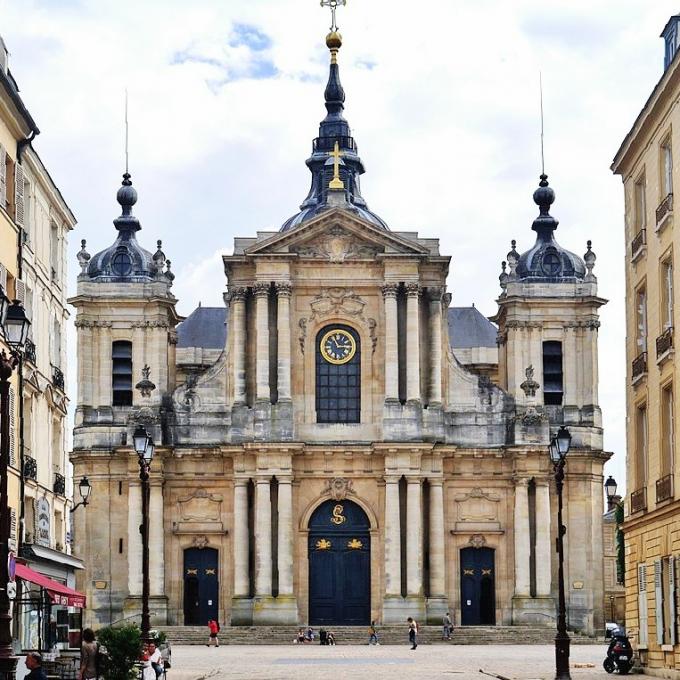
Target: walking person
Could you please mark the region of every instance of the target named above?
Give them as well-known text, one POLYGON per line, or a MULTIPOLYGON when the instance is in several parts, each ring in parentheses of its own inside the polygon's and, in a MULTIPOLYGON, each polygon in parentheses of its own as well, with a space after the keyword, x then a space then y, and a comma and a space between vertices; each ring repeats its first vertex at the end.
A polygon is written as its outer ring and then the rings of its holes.
POLYGON ((90 680, 99 678, 102 669, 99 668, 99 644, 95 639, 94 631, 90 628, 85 628, 82 633, 81 658, 79 673, 79 680, 90 680))
POLYGON ((218 634, 220 630, 219 623, 215 620, 211 619, 208 623, 209 631, 209 641, 207 646, 212 646, 214 642, 214 646, 219 647, 219 643, 218 634))
POLYGON ((42 656, 37 652, 29 652, 25 660, 26 667, 29 669, 29 673, 23 677, 28 680, 47 680, 47 677, 42 667, 42 656))
POLYGON ((369 627, 369 645, 379 645, 378 637, 377 632, 375 621, 372 621, 369 627))
POLYGON ((443 639, 447 640, 451 640, 451 636, 453 628, 452 621, 449 613, 447 612, 443 618, 442 622, 443 626, 443 639))
POLYGON ((412 617, 408 617, 407 621, 409 624, 409 641, 411 644, 411 650, 415 650, 418 645, 417 641, 418 629, 418 625, 416 621, 412 617))

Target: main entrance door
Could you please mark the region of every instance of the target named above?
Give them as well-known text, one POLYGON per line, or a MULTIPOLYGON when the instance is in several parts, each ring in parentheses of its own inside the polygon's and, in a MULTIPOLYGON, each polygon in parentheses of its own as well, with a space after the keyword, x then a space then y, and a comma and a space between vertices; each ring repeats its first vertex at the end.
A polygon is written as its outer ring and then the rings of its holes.
POLYGON ((340 501, 328 500, 316 509, 309 522, 309 621, 311 625, 365 625, 370 623, 370 523, 365 513, 357 504, 346 500, 340 501))
POLYGON ((184 551, 184 625, 206 625, 210 619, 218 620, 218 550, 210 548, 189 548, 184 551))
POLYGON ((494 550, 490 548, 478 548, 471 547, 460 550, 461 578, 461 625, 495 625, 495 609, 494 550))

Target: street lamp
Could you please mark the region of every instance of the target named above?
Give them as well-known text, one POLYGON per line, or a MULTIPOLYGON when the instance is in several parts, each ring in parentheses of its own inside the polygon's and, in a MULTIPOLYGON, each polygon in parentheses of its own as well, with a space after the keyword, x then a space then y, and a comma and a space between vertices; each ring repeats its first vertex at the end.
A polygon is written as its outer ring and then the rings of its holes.
POLYGON ((569 665, 570 641, 566 625, 566 612, 564 578, 564 557, 563 538, 566 533, 566 527, 563 523, 563 497, 564 469, 566 462, 566 457, 571 445, 571 434, 565 426, 560 426, 559 430, 551 439, 549 447, 550 458, 553 464, 558 498, 558 529, 557 538, 559 595, 557 629, 555 640, 556 670, 556 680, 570 680, 569 665))
POLYGON ((613 506, 615 501, 617 488, 617 484, 614 478, 610 475, 607 479, 604 485, 605 490, 608 503, 608 509, 611 509, 613 506))
POLYGON ((9 356, 3 348, 0 352, 0 679, 5 680, 14 680, 17 659, 13 656, 10 605, 7 588, 9 580, 8 566, 10 529, 10 512, 8 500, 8 469, 10 454, 10 404, 9 393, 11 376, 21 359, 30 323, 20 302, 16 300, 10 305, 4 290, 0 285, 0 333, 9 349, 9 356))
POLYGON ((617 584, 623 584, 625 577, 625 557, 624 534, 621 526, 624 520, 624 511, 623 502, 617 494, 617 484, 614 478, 610 475, 604 484, 607 500, 607 507, 608 511, 615 510, 616 534, 616 556, 617 584))
POLYGON ((142 569, 143 573, 142 594, 142 605, 141 628, 142 639, 147 640, 149 636, 150 625, 149 602, 150 585, 149 580, 149 472, 155 449, 154 442, 144 427, 140 425, 135 429, 133 436, 134 446, 139 461, 142 501, 142 523, 140 530, 142 537, 142 569))
POLYGON ((71 510, 72 513, 81 506, 88 506, 89 500, 92 490, 90 483, 87 477, 83 476, 80 481, 78 487, 81 498, 80 502, 73 506, 71 510))

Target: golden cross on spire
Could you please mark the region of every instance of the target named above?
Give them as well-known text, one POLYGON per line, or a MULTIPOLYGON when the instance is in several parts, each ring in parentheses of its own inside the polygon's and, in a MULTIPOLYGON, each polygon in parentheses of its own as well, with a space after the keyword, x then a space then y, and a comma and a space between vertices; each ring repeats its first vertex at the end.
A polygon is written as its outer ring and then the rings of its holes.
POLYGON ((323 8, 325 6, 330 7, 332 16, 332 24, 330 28, 331 31, 337 31, 336 16, 336 10, 338 6, 346 6, 346 0, 321 0, 320 4, 323 8))
POLYGON ((329 189, 334 190, 342 190, 345 188, 343 182, 340 177, 339 172, 339 168, 341 156, 339 149, 339 143, 336 141, 334 145, 334 151, 329 154, 334 160, 334 174, 333 178, 329 183, 329 189))

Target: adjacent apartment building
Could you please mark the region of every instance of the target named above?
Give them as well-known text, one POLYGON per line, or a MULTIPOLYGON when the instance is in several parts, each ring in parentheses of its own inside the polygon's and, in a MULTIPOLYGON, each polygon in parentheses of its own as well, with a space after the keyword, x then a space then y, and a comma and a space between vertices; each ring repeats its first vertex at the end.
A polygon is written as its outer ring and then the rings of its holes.
POLYGON ((74 586, 74 570, 82 567, 81 561, 71 555, 68 533, 70 500, 68 496, 66 442, 68 400, 65 391, 66 357, 66 247, 68 234, 75 226, 75 218, 31 143, 40 131, 21 98, 17 84, 8 67, 8 51, 0 37, 0 282, 10 298, 21 300, 32 323, 23 360, 14 375, 11 395, 12 431, 11 441, 10 504, 12 511, 12 548, 24 563, 15 606, 15 634, 17 651, 69 646, 69 639, 76 644, 75 631, 79 630, 79 609, 69 605, 68 596, 57 596, 59 586, 74 586))
POLYGON ((678 52, 680 33, 680 14, 670 18, 662 33, 665 47, 664 72, 620 147, 612 165, 613 172, 621 176, 624 184, 625 207, 627 337, 627 467, 628 491, 624 526, 626 549, 626 623, 645 669, 669 677, 680 677, 680 645, 678 639, 678 595, 680 576, 680 491, 677 480, 680 472, 680 458, 677 454, 677 401, 675 394, 679 380, 675 351, 678 310, 674 300, 677 279, 675 262, 680 252, 680 224, 675 228, 674 189, 680 187, 680 106, 680 59, 678 52))

